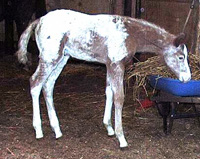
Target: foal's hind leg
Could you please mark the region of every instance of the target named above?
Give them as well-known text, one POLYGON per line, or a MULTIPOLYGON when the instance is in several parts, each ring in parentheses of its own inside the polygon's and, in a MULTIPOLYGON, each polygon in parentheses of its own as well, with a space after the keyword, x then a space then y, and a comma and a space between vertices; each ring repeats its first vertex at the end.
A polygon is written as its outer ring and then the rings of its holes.
POLYGON ((53 69, 53 68, 52 64, 44 63, 40 60, 39 64, 35 72, 30 79, 30 84, 31 90, 30 90, 32 98, 33 108, 33 126, 36 132, 36 138, 42 138, 43 136, 42 128, 41 123, 40 111, 39 100, 40 93, 43 85, 46 80, 51 73, 53 69))
POLYGON ((56 79, 57 79, 66 63, 69 58, 68 56, 65 56, 58 64, 56 68, 52 71, 51 75, 50 75, 45 83, 44 82, 43 89, 43 94, 46 102, 50 124, 52 128, 55 133, 57 139, 58 138, 62 136, 62 135, 59 124, 59 121, 57 117, 53 101, 53 91, 56 79))
POLYGON ((112 112, 113 100, 113 93, 111 83, 111 73, 108 67, 107 71, 106 88, 105 94, 106 92, 106 102, 104 116, 103 122, 108 132, 109 137, 110 136, 114 135, 114 131, 112 127, 111 116, 112 112))

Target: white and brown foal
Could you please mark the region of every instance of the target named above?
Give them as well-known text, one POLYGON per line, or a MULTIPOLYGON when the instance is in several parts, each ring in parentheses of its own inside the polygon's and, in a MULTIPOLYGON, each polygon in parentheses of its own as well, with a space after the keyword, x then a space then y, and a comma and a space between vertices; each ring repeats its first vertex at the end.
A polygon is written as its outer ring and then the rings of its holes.
POLYGON ((51 126, 54 131, 57 139, 62 136, 53 101, 53 91, 55 82, 69 58, 70 57, 93 62, 97 62, 105 64, 107 68, 106 103, 103 122, 108 132, 109 136, 116 134, 120 144, 120 147, 127 147, 127 142, 124 136, 122 125, 122 111, 124 100, 124 93, 123 82, 125 67, 128 62, 132 60, 132 58, 136 52, 152 52, 157 53, 164 58, 164 61, 182 82, 186 82, 190 80, 191 76, 187 61, 187 48, 184 44, 179 45, 183 35, 177 36, 177 37, 169 33, 155 25, 143 20, 114 15, 89 15, 69 10, 57 10, 51 12, 30 24, 21 36, 19 44, 19 49, 17 53, 19 62, 25 64, 28 62, 27 55, 27 47, 29 39, 34 30, 37 44, 40 52, 39 57, 39 63, 37 69, 30 79, 31 92, 33 105, 33 125, 36 132, 36 138, 43 138, 43 133, 41 123, 39 100, 39 96, 42 89, 46 103, 51 126), (114 103, 115 109, 115 129, 113 129, 111 121, 111 110, 114 103))

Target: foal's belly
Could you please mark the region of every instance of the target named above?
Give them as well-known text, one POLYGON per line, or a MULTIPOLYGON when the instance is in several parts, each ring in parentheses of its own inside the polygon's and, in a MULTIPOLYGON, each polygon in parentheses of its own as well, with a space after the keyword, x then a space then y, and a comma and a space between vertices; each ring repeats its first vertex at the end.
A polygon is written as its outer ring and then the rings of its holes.
POLYGON ((94 53, 89 50, 78 48, 71 48, 67 47, 64 49, 64 53, 65 55, 67 54, 74 58, 81 60, 85 60, 86 61, 105 63, 104 61, 106 60, 102 57, 101 59, 101 57, 102 55, 97 54, 99 53, 94 53))
POLYGON ((105 40, 101 39, 102 40, 96 39, 92 39, 92 38, 88 40, 87 38, 75 39, 70 39, 70 37, 68 41, 65 45, 64 52, 64 54, 67 54, 74 58, 87 61, 95 62, 106 63, 107 59, 107 45, 105 44, 105 40))

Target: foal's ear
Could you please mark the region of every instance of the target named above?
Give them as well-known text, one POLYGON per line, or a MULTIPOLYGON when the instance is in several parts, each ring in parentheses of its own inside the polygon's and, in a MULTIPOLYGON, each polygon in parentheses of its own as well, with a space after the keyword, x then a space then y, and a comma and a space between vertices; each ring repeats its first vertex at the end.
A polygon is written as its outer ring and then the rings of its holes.
POLYGON ((179 45, 184 43, 185 41, 185 37, 186 37, 185 33, 180 33, 174 40, 173 45, 174 43, 174 46, 178 47, 179 45))

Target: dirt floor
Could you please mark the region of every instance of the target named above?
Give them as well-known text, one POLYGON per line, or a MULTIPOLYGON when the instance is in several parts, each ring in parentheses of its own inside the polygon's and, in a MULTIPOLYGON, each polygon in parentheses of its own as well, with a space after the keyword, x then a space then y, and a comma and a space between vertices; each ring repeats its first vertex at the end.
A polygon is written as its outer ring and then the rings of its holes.
POLYGON ((54 99, 55 105, 60 122, 63 135, 60 139, 56 140, 50 127, 47 113, 43 98, 41 97, 41 111, 43 123, 44 138, 39 140, 35 139, 35 134, 32 125, 32 105, 29 90, 29 79, 34 70, 34 66, 30 73, 18 68, 14 57, 8 56, 0 59, 0 90, 1 94, 0 103, 0 159, 92 159, 185 159, 195 159, 200 158, 200 131, 196 119, 183 119, 175 120, 171 135, 165 136, 162 129, 162 120, 157 111, 156 106, 143 110, 137 114, 135 110, 139 107, 139 103, 132 101, 132 88, 126 88, 126 97, 123 112, 123 123, 125 135, 129 144, 128 148, 121 150, 115 137, 108 137, 105 129, 102 123, 105 103, 105 77, 106 71, 104 66, 83 63, 79 64, 75 63, 69 63, 57 81, 54 93, 54 99))

